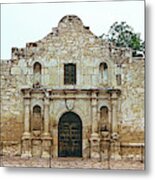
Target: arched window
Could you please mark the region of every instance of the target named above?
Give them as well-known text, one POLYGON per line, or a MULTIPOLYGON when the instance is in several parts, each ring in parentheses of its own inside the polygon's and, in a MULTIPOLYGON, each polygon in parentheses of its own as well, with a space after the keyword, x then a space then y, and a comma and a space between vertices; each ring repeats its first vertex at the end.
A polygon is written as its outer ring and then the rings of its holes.
POLYGON ((100 109, 100 126, 101 130, 109 130, 108 114, 108 108, 106 106, 102 106, 100 109))
POLYGON ((108 81, 108 67, 106 63, 104 62, 102 62, 99 67, 100 77, 100 82, 103 83, 107 83, 108 81))
POLYGON ((37 62, 36 62, 33 67, 33 72, 34 78, 33 82, 34 86, 39 87, 41 84, 41 64, 37 62))
POLYGON ((42 122, 41 111, 41 107, 37 105, 33 107, 33 113, 32 124, 31 122, 32 126, 32 131, 41 131, 42 129, 42 122))

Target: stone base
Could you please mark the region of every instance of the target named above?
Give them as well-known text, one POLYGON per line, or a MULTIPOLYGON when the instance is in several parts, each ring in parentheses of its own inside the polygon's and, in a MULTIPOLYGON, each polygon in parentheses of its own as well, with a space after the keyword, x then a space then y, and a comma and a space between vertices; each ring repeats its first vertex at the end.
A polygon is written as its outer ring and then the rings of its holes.
POLYGON ((113 142, 111 145, 111 154, 110 159, 113 160, 121 160, 121 157, 119 153, 120 153, 120 143, 118 142, 113 142))
POLYGON ((28 158, 32 157, 32 154, 29 152, 26 153, 26 152, 22 154, 21 157, 22 158, 28 158))
POLYGON ((111 160, 121 160, 121 156, 117 153, 112 153, 110 157, 111 160))
POLYGON ((101 154, 101 160, 108 160, 110 155, 110 142, 109 141, 101 140, 100 145, 101 150, 100 148, 101 154))
POLYGON ((100 160, 100 153, 96 152, 91 152, 91 159, 98 160, 100 160))
POLYGON ((43 152, 41 157, 44 158, 50 158, 51 156, 48 152, 44 151, 43 152))
POLYGON ((90 141, 91 148, 90 151, 90 155, 91 159, 101 160, 100 159, 100 139, 98 134, 97 133, 93 133, 91 136, 90 141))
POLYGON ((26 157, 32 157, 31 150, 31 139, 28 138, 30 138, 29 134, 27 137, 26 135, 22 137, 22 153, 21 157, 25 158, 26 157))
POLYGON ((34 157, 41 157, 42 151, 42 143, 41 139, 32 139, 32 144, 31 149, 33 158, 34 157))
POLYGON ((52 142, 52 138, 50 136, 46 136, 44 133, 44 136, 42 138, 42 153, 41 157, 46 158, 48 158, 52 156, 51 147, 52 142))

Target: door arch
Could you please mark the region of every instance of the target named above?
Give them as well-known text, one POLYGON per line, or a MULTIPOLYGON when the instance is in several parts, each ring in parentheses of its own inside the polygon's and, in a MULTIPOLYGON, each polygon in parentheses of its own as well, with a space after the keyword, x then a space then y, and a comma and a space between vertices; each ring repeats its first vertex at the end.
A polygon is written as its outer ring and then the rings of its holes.
POLYGON ((65 112, 61 117, 59 121, 58 128, 58 157, 82 157, 82 122, 80 118, 76 113, 72 112, 65 112))

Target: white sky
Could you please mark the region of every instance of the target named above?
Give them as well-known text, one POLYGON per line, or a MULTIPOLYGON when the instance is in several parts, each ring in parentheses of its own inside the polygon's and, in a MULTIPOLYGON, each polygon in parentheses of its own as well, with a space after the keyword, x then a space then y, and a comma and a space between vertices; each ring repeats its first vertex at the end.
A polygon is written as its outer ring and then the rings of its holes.
POLYGON ((85 26, 89 26, 92 32, 98 36, 103 33, 107 33, 111 25, 116 21, 120 22, 125 21, 134 28, 135 32, 141 34, 141 37, 144 41, 144 1, 118 1, 114 2, 92 2, 70 3, 52 3, 30 4, 2 4, 1 9, 1 59, 11 59, 11 47, 25 47, 26 42, 32 42, 41 39, 49 33, 52 29, 52 27, 57 27, 58 23, 62 17, 68 14, 73 14, 79 16, 83 22, 85 26))

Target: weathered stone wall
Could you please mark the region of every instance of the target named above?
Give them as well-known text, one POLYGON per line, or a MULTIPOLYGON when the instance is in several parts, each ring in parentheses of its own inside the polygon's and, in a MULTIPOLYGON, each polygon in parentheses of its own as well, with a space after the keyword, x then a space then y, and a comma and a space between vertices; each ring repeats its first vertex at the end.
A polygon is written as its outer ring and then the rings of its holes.
POLYGON ((77 82, 75 88, 93 88, 99 86, 99 66, 101 62, 107 62, 109 72, 108 83, 109 86, 116 85, 115 78, 115 67, 113 61, 111 61, 110 53, 113 54, 115 53, 109 51, 109 43, 97 37, 90 31, 88 27, 83 26, 82 21, 73 17, 70 22, 67 17, 59 21, 58 28, 54 29, 52 33, 49 34, 41 40, 34 43, 27 43, 25 48, 17 49, 19 48, 12 48, 12 59, 17 59, 18 65, 11 70, 18 74, 23 76, 23 81, 28 85, 32 86, 33 82, 33 66, 35 62, 39 62, 42 66, 42 82, 41 82, 43 86, 49 86, 53 88, 73 88, 73 86, 64 86, 64 63, 75 63, 77 67, 77 82), (25 76, 28 78, 24 78, 25 76))
MULTIPOLYGON (((129 49, 117 48, 105 41, 95 36, 89 29, 89 27, 85 27, 79 18, 72 16, 65 16, 59 23, 57 28, 53 28, 53 31, 41 40, 33 43, 27 43, 25 48, 12 48, 12 60, 2 61, 1 64, 1 139, 7 147, 8 140, 15 148, 16 145, 17 149, 15 154, 19 154, 20 150, 20 143, 23 131, 24 121, 24 108, 23 95, 21 91, 22 87, 33 87, 34 74, 33 69, 35 62, 39 62, 41 65, 41 88, 46 89, 59 90, 70 89, 79 90, 83 89, 87 90, 96 89, 107 92, 110 89, 119 89, 121 92, 117 104, 117 113, 116 115, 118 120, 120 140, 122 142, 133 142, 138 143, 144 141, 144 59, 135 59, 131 57, 131 52, 129 49), (75 63, 77 68, 77 81, 76 85, 64 85, 64 63, 75 63), (100 75, 99 66, 101 62, 107 63, 108 69, 108 78, 107 83, 100 82, 100 75), (117 85, 116 77, 118 69, 117 64, 121 65, 121 85, 117 85)), ((89 157, 89 141, 92 129, 92 120, 91 113, 92 109, 91 102, 92 97, 87 93, 84 94, 80 91, 76 91, 80 93, 75 94, 75 106, 73 111, 81 117, 83 125, 83 149, 85 157, 89 157), (85 96, 90 98, 82 99, 85 96)), ((67 111, 64 98, 60 99, 60 93, 53 95, 54 99, 51 98, 49 111, 50 121, 49 131, 53 139, 54 156, 57 157, 58 125, 59 119, 63 113, 67 111)), ((97 103, 97 122, 99 119, 101 106, 107 106, 109 110, 109 120, 111 124, 111 117, 112 105, 109 100, 109 96, 105 96, 105 93, 99 93, 97 103)), ((43 97, 38 97, 34 95, 31 100, 31 113, 34 105, 39 104, 44 107, 43 97)), ((65 98, 69 97, 71 94, 67 94, 65 98)))
POLYGON ((2 141, 20 141, 22 131, 23 127, 23 100, 20 89, 21 85, 22 78, 17 74, 12 73, 12 66, 16 66, 15 62, 13 62, 10 60, 8 61, 2 61, 1 66, 1 137, 2 141))
POLYGON ((121 137, 122 141, 131 142, 144 142, 144 91, 144 62, 145 64, 144 60, 140 59, 134 59, 134 57, 132 63, 124 64, 122 70, 122 75, 123 77, 122 84, 121 88, 122 92, 120 99, 120 107, 118 115, 119 115, 120 123, 120 127, 121 137))

